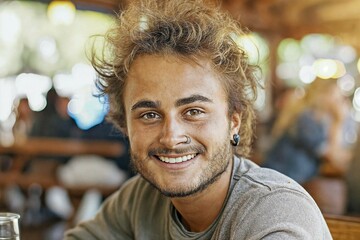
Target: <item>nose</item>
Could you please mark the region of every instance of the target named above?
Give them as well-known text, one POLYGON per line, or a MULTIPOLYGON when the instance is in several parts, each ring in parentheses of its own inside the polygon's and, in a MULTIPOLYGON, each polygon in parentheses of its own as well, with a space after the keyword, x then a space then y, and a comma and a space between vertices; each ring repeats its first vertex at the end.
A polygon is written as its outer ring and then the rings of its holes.
POLYGON ((159 142, 164 146, 169 149, 173 149, 177 147, 179 145, 184 143, 188 140, 187 139, 185 135, 184 127, 180 120, 179 120, 175 118, 166 118, 164 122, 161 133, 159 142))

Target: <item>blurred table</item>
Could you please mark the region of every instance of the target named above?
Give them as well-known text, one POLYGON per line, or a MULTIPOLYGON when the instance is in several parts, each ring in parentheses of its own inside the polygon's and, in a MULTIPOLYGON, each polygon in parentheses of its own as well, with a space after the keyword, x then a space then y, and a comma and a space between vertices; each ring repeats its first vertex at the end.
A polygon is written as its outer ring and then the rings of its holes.
MULTIPOLYGON (((71 156, 92 154, 104 157, 118 157, 125 153, 125 147, 119 142, 103 140, 86 140, 70 139, 48 138, 30 138, 20 143, 17 143, 11 146, 0 146, 0 155, 10 155, 12 163, 9 169, 0 173, 0 186, 5 186, 11 184, 17 184, 21 187, 27 188, 30 184, 35 183, 40 184, 42 187, 47 188, 56 185, 61 185, 56 178, 56 175, 52 173, 46 174, 27 174, 22 172, 24 165, 29 161, 37 157, 48 157, 71 156)), ((91 187, 96 187, 105 195, 107 195, 114 191, 114 188, 103 186, 81 186, 77 187, 66 187, 71 193, 81 195, 82 192, 91 187)))
POLYGON ((334 240, 356 240, 360 239, 360 217, 343 216, 339 215, 325 215, 325 219, 334 240))

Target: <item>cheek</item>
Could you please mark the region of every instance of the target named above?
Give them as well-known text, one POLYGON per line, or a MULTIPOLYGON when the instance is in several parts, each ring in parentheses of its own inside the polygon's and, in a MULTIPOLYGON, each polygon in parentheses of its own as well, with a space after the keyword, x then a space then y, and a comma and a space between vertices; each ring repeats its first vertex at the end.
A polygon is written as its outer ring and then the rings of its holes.
POLYGON ((143 128, 137 127, 136 125, 132 125, 132 127, 129 127, 128 130, 130 145, 132 150, 137 152, 146 151, 147 151, 150 145, 155 141, 156 135, 153 131, 149 131, 143 128))
POLYGON ((221 115, 219 113, 219 115, 209 119, 209 120, 193 127, 191 131, 192 131, 191 134, 202 136, 202 137, 212 139, 212 141, 221 139, 226 138, 229 131, 229 122, 227 116, 221 115))
POLYGON ((142 134, 141 131, 130 131, 129 135, 129 139, 132 146, 135 147, 141 145, 143 145, 146 141, 147 138, 145 133, 142 134))

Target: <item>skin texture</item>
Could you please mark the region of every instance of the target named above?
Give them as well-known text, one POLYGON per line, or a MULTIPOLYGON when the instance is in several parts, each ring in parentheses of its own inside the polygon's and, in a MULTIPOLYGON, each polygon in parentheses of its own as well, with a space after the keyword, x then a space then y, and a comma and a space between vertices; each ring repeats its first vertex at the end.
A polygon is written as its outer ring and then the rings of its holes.
POLYGON ((132 64, 126 83, 124 94, 124 101, 127 125, 125 130, 129 138, 133 165, 140 174, 164 194, 169 197, 180 214, 183 222, 191 231, 201 231, 205 229, 213 222, 221 208, 227 193, 231 175, 233 152, 230 142, 233 134, 238 132, 240 125, 240 114, 234 112, 229 118, 227 98, 220 81, 205 59, 200 59, 197 64, 190 60, 186 61, 170 55, 144 55, 138 57, 132 64), (160 160, 160 158, 175 158, 188 156, 189 160, 179 163, 167 163, 160 160), (191 137, 191 143, 186 143, 186 136, 191 137))

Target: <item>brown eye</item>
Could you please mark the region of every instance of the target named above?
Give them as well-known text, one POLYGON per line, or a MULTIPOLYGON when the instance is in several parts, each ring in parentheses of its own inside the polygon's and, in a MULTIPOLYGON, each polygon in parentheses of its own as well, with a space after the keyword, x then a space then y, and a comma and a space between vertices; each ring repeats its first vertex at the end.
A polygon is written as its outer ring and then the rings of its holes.
POLYGON ((191 117, 199 115, 204 113, 204 112, 198 109, 191 109, 187 111, 186 114, 188 116, 193 116, 191 117))
POLYGON ((140 117, 146 120, 159 119, 160 117, 159 115, 153 112, 149 112, 144 114, 140 117))

